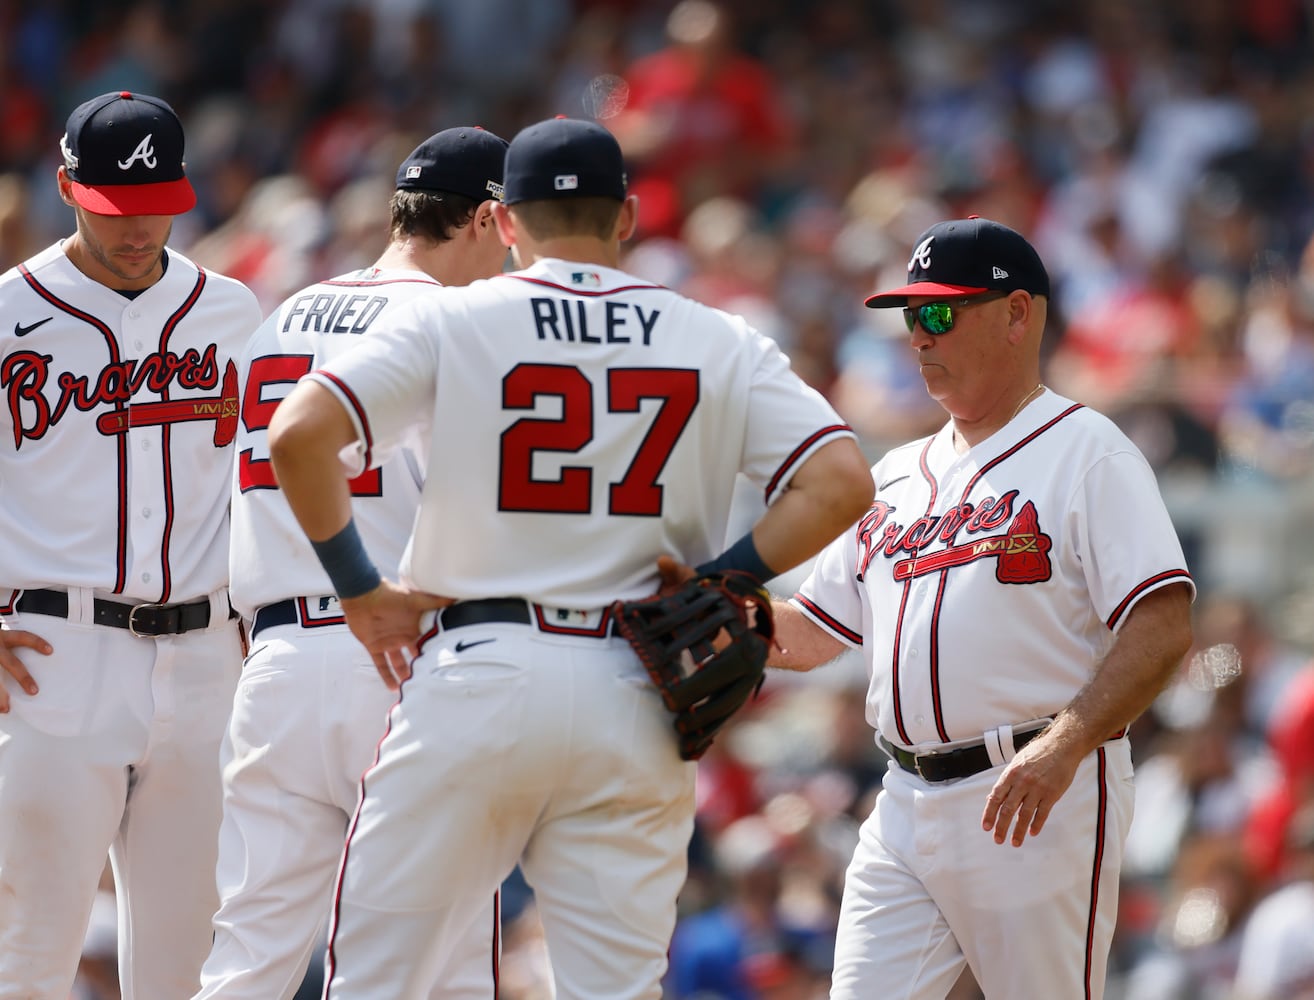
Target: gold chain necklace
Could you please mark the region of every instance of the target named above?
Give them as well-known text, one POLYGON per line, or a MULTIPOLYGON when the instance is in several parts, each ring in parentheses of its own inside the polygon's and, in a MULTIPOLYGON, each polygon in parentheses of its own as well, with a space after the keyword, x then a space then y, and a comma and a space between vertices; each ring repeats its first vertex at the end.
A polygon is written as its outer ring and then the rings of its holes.
POLYGON ((1025 405, 1035 397, 1037 393, 1041 391, 1045 388, 1043 382, 1039 383, 1023 397, 1006 422, 1007 423, 1014 419, 1025 405))

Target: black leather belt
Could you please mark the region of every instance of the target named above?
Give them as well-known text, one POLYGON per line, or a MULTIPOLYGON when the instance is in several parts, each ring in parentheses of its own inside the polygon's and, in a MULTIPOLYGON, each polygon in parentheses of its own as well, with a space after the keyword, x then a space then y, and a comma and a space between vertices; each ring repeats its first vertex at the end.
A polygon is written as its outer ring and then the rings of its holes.
MULTIPOLYGON (((507 623, 528 625, 534 623, 530 604, 521 598, 490 598, 458 602, 442 610, 439 619, 440 629, 444 631, 478 624, 507 623)), ((301 622, 297 599, 293 598, 263 606, 256 611, 252 625, 253 640, 265 628, 301 622)), ((564 626, 556 627, 551 623, 544 623, 543 631, 556 634, 592 634, 585 631, 564 626)), ((614 622, 609 621, 604 634, 614 634, 614 622)))
MULTIPOLYGON (((918 754, 894 745, 880 735, 879 743, 888 755, 904 770, 918 775, 927 781, 938 782, 967 777, 980 773, 995 766, 984 742, 941 752, 927 752, 918 754)), ((1042 727, 1026 732, 1014 733, 1013 744, 1015 752, 1045 731, 1042 727)))
MULTIPOLYGON (((206 628, 210 625, 210 601, 206 599, 182 604, 128 604, 97 598, 93 602, 93 624, 125 629, 140 637, 153 637, 178 634, 206 628)), ((67 619, 69 615, 69 596, 66 591, 46 589, 23 590, 15 605, 15 610, 24 613, 33 613, 67 619)), ((229 619, 237 618, 237 613, 230 608, 229 619)))

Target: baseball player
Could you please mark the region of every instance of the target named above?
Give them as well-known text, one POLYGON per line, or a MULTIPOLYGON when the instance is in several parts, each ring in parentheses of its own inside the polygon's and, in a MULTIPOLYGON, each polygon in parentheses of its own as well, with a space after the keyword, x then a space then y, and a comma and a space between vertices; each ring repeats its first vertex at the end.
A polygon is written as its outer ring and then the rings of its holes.
POLYGON ((158 98, 124 91, 104 94, 77 107, 68 118, 57 179, 60 196, 75 212, 76 232, 0 276, 0 421, 0 507, 7 530, 0 551, 0 613, 6 625, 49 642, 10 651, 0 725, 0 999, 67 998, 108 849, 117 887, 120 973, 124 998, 189 997, 210 943, 210 919, 217 904, 214 877, 221 799, 218 753, 242 659, 242 637, 227 592, 228 504, 238 406, 237 355, 261 319, 256 297, 240 283, 205 270, 167 246, 174 216, 190 210, 197 199, 184 171, 184 129, 170 106, 158 98))
MULTIPOLYGON (((232 506, 231 589, 234 606, 252 622, 252 644, 235 697, 224 754, 224 818, 221 828, 218 880, 222 903, 214 921, 215 937, 197 998, 269 1000, 293 996, 327 920, 334 878, 362 773, 371 764, 395 693, 380 683, 369 655, 350 632, 329 581, 276 485, 265 437, 272 413, 299 377, 380 327, 403 305, 432 293, 441 283, 459 284, 501 272, 505 256, 490 210, 500 195, 506 141, 480 128, 447 129, 425 140, 399 167, 392 201, 390 242, 374 266, 315 284, 292 295, 265 321, 248 345, 239 366, 243 403, 232 506)), ((351 483, 356 522, 375 562, 395 575, 420 498, 421 460, 409 451, 351 483)), ((494 997, 497 924, 491 892, 480 913, 468 915, 469 946, 456 951, 463 961, 443 971, 436 996, 482 1000, 494 997)))
POLYGON ((936 435, 892 450, 872 468, 876 497, 867 515, 825 549, 790 604, 778 604, 778 666, 806 669, 860 646, 871 678, 866 713, 892 763, 847 872, 840 917, 831 997, 943 998, 968 964, 987 997, 1102 997, 1117 906, 1118 876, 1132 809, 1132 769, 1126 729, 1172 675, 1191 642, 1190 603, 1195 590, 1150 467, 1131 442, 1106 418, 1045 388, 1039 378, 1040 345, 1051 286, 1041 259, 1022 236, 998 223, 976 217, 937 224, 921 235, 908 266, 909 284, 868 298, 871 308, 902 306, 927 389, 951 417, 936 435))
POLYGON ((285 494, 332 581, 349 624, 401 692, 349 833, 330 933, 328 998, 417 998, 442 955, 429 944, 448 939, 518 862, 537 896, 559 1000, 658 998, 693 822, 695 765, 681 761, 668 715, 628 641, 613 634, 610 603, 656 592, 658 554, 769 578, 811 556, 866 509, 873 488, 852 433, 771 342, 742 321, 617 270, 621 242, 633 232, 638 204, 627 192, 620 147, 594 122, 559 118, 522 129, 506 153, 504 203, 493 207, 499 230, 521 270, 423 298, 393 316, 387 328, 310 375, 283 401, 269 430, 272 461, 285 494), (426 441, 428 475, 398 584, 381 580, 352 522, 347 482, 416 431, 426 441), (721 554, 736 475, 742 469, 772 504, 751 531, 721 554))

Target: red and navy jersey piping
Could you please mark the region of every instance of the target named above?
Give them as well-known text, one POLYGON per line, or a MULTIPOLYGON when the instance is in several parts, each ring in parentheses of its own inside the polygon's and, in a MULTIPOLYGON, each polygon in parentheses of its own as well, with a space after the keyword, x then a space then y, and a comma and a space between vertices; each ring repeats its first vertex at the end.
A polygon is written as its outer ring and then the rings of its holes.
POLYGON ((839 621, 806 596, 800 593, 795 593, 793 598, 806 612, 820 623, 840 637, 855 645, 862 646, 863 638, 861 631, 850 628, 839 621))
MULTIPOLYGON (((126 586, 127 568, 128 509, 128 445, 127 434, 117 436, 116 447, 118 468, 116 546, 116 576, 112 593, 121 593, 126 586)), ((33 291, 55 308, 91 326, 101 333, 106 341, 111 365, 120 363, 118 342, 114 332, 101 320, 60 299, 42 285, 25 265, 19 264, 18 270, 25 281, 33 291)), ((116 400, 113 405, 113 412, 123 413, 125 406, 123 400, 116 400)))
POLYGON ((796 447, 778 468, 769 481, 764 492, 764 498, 769 507, 778 489, 800 457, 825 437, 853 432, 848 424, 837 424, 823 427, 812 434, 796 447))
POLYGON ((1108 792, 1107 751, 1102 745, 1096 750, 1097 767, 1098 799, 1092 864, 1090 876, 1090 894, 1084 952, 1084 1000, 1093 1000, 1092 987, 1095 941, 1101 882, 1107 835, 1108 792))
POLYGON ((1172 582, 1192 583, 1192 577, 1186 569, 1174 569, 1156 575, 1140 583, 1126 596, 1109 617, 1105 623, 1110 630, 1114 630, 1121 621, 1130 607, 1147 591, 1172 582))
POLYGON ((501 278, 510 278, 563 292, 569 294, 592 298, 604 297, 628 292, 641 291, 669 291, 663 286, 652 284, 631 284, 603 290, 588 290, 573 286, 566 286, 556 282, 520 275, 499 275, 490 280, 501 278))
POLYGON ((357 416, 364 436, 365 453, 364 458, 365 468, 367 469, 372 465, 373 443, 373 438, 367 415, 357 396, 353 391, 342 379, 330 372, 318 368, 314 373, 328 380, 340 390, 357 416))
MULTIPOLYGON (((948 575, 948 568, 941 570, 930 621, 928 654, 932 714, 935 720, 937 737, 943 742, 951 742, 944 720, 943 695, 940 683, 940 645, 939 641, 940 621, 948 575)), ((914 578, 911 574, 904 584, 897 615, 891 659, 891 703, 898 735, 905 745, 913 744, 904 720, 901 696, 901 651, 904 616, 914 578)), ((982 466, 964 486, 959 501, 960 508, 986 473, 1023 449, 1071 415, 1084 408, 1083 404, 1077 403, 1065 409, 982 466)), ((929 453, 936 437, 927 438, 918 458, 918 469, 928 485, 929 497, 925 516, 929 518, 939 496, 939 483, 930 466, 929 453)))
MULTIPOLYGON (((162 440, 162 484, 165 512, 165 517, 161 540, 161 565, 162 581, 159 602, 164 603, 170 600, 172 589, 172 579, 170 550, 176 507, 173 479, 171 446, 172 428, 168 423, 161 426, 162 440)), ((167 354, 169 338, 199 299, 207 280, 205 271, 198 267, 197 277, 193 288, 185 300, 166 322, 161 333, 159 348, 159 354, 167 354)), ((161 387, 160 395, 161 401, 168 400, 168 385, 161 387)))

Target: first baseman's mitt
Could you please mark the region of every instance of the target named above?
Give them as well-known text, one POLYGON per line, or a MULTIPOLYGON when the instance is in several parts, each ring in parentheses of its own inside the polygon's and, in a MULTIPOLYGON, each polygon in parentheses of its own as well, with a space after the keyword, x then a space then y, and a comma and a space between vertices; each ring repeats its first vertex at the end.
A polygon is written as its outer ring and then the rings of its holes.
POLYGON ((621 633, 636 650, 673 717, 681 758, 695 761, 707 750, 720 728, 761 686, 775 625, 768 593, 747 573, 728 571, 695 576, 670 595, 616 603, 611 607, 621 633))

